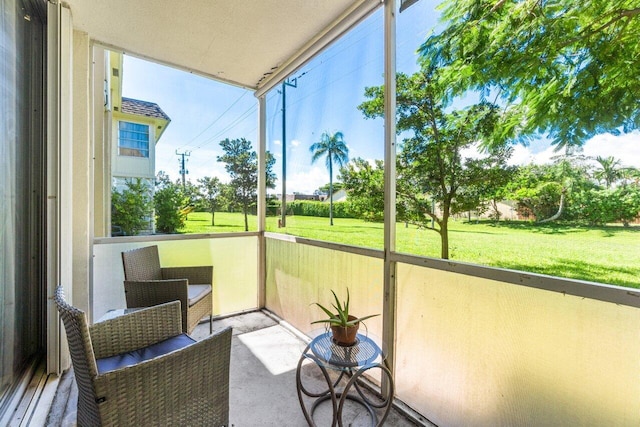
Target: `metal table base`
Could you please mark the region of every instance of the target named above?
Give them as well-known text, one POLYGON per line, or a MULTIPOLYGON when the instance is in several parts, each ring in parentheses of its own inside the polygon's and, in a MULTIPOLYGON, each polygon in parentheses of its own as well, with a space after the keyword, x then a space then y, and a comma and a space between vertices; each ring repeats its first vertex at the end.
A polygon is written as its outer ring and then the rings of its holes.
POLYGON ((391 409, 394 392, 393 378, 380 349, 372 340, 359 334, 359 341, 354 347, 342 347, 330 342, 330 333, 321 335, 315 339, 306 347, 301 356, 296 370, 296 382, 299 401, 305 418, 310 426, 317 427, 314 418, 314 413, 321 404, 330 400, 332 408, 333 417, 331 426, 343 427, 343 410, 347 400, 355 402, 364 407, 370 414, 372 427, 383 425, 391 409), (381 375, 386 375, 388 388, 383 392, 383 397, 380 402, 375 402, 366 396, 358 381, 362 375, 372 369, 381 369, 381 375), (319 368, 327 384, 327 389, 316 393, 309 390, 303 385, 301 373, 304 360, 311 360, 315 366, 319 368), (338 378, 333 382, 329 374, 329 370, 340 372, 338 378), (305 396, 314 399, 308 409, 305 400, 305 396), (381 410, 381 415, 379 420, 375 409, 381 410), (339 386, 346 381, 346 385, 340 390, 339 386))

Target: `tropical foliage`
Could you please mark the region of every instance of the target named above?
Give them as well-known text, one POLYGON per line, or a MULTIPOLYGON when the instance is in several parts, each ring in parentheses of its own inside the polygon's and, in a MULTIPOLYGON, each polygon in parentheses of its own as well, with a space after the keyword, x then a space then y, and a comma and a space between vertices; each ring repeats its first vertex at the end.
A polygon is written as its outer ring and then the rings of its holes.
POLYGON ((312 163, 325 156, 325 163, 329 172, 329 191, 330 209, 329 211, 330 225, 333 225, 333 167, 334 161, 339 167, 343 167, 348 161, 348 148, 345 142, 342 132, 336 132, 332 135, 324 131, 321 137, 320 141, 314 143, 309 147, 312 154, 312 163))
POLYGON ((348 288, 347 291, 347 301, 341 302, 334 291, 331 290, 334 298, 334 302, 332 305, 333 310, 326 307, 317 302, 315 303, 327 316, 327 318, 311 322, 312 324, 321 323, 327 323, 334 326, 346 327, 353 326, 367 319, 378 316, 378 314, 362 316, 362 317, 353 316, 350 312, 350 298, 348 288))

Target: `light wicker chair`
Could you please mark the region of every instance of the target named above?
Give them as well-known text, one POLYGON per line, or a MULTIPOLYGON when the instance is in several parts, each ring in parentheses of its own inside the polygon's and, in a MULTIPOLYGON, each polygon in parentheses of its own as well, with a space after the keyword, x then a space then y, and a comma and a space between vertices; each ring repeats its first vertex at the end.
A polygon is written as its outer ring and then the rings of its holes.
POLYGON ((229 372, 231 337, 231 328, 226 329, 197 342, 182 332, 180 305, 177 301, 140 310, 88 326, 84 312, 65 302, 62 288, 58 287, 54 298, 64 324, 78 389, 77 424, 81 426, 127 426, 176 425, 229 426, 229 372), (137 358, 137 363, 129 364, 137 358))
POLYGON ((209 316, 210 332, 212 332, 213 280, 213 266, 177 267, 161 268, 158 253, 158 247, 154 245, 128 251, 122 253, 122 258, 125 278, 124 285, 127 308, 147 307, 172 301, 179 300, 182 305, 182 313, 183 331, 190 334, 204 316, 209 316))

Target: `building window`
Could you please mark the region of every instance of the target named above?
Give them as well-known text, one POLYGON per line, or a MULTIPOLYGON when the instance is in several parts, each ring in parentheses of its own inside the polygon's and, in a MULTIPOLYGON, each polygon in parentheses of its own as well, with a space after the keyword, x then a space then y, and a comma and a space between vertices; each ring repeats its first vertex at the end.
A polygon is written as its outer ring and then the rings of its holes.
POLYGON ((145 157, 149 157, 149 125, 120 121, 119 126, 118 155, 123 156, 145 157))

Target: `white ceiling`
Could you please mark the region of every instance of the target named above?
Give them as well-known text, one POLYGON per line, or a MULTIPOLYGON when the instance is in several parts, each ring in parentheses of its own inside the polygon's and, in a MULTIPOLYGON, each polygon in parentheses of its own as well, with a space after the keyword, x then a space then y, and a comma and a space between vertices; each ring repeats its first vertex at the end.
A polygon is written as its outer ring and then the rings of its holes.
POLYGON ((363 5, 379 4, 381 0, 190 0, 186 1, 166 0, 66 0, 71 10, 74 28, 88 33, 90 38, 103 44, 134 54, 242 86, 255 89, 259 88, 276 69, 284 65, 346 14, 363 5))

